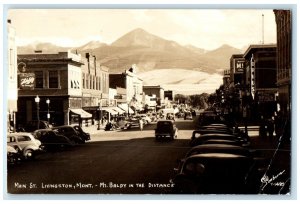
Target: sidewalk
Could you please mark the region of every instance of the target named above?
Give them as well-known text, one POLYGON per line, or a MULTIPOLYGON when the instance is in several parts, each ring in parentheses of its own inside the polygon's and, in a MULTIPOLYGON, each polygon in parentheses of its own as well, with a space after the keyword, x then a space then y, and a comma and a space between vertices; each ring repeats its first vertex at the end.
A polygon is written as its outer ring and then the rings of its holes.
POLYGON ((87 126, 83 125, 82 126, 83 131, 84 131, 91 134, 91 135, 96 134, 102 132, 104 132, 105 125, 100 125, 100 130, 98 130, 98 125, 91 125, 87 126))

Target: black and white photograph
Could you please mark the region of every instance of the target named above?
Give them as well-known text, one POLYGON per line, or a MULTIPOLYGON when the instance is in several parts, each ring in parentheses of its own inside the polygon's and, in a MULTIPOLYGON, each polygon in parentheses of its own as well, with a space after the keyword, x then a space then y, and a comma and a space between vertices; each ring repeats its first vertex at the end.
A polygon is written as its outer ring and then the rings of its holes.
POLYGON ((112 6, 90 5, 80 6, 40 5, 36 6, 8 5, 3 19, 4 33, 3 65, 4 79, 4 133, 3 146, 4 166, 3 178, 5 182, 4 191, 8 199, 20 195, 79 195, 120 195, 160 195, 164 196, 193 195, 199 200, 202 196, 217 195, 252 195, 277 196, 281 199, 290 199, 293 194, 293 175, 292 149, 295 135, 292 130, 293 103, 294 57, 294 27, 297 11, 295 5, 242 6, 238 7, 173 5, 165 6, 112 6))

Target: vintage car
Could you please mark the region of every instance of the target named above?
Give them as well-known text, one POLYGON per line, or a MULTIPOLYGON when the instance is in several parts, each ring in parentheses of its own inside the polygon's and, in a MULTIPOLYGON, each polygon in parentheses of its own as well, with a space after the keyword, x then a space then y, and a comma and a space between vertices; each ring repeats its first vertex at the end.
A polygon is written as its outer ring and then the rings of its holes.
POLYGON ((50 151, 55 150, 59 150, 64 148, 67 147, 73 146, 75 144, 70 139, 64 136, 59 134, 55 131, 50 129, 38 129, 40 130, 36 130, 32 133, 35 138, 41 141, 42 144, 45 148, 45 150, 49 150, 50 151))
POLYGON ((258 170, 252 157, 237 154, 221 153, 202 153, 200 154, 193 155, 184 159, 180 169, 175 169, 176 173, 175 177, 171 181, 174 185, 173 193, 180 194, 178 193, 185 194, 243 194, 248 193, 250 194, 254 192, 255 186, 259 185, 259 180, 261 175, 258 170))
POLYGON ((52 127, 52 131, 53 130, 66 137, 72 141, 77 144, 81 144, 85 143, 85 139, 81 137, 80 133, 73 128, 72 126, 64 125, 65 126, 60 126, 52 127))
POLYGON ((169 137, 173 140, 175 138, 177 138, 178 134, 178 128, 176 126, 174 121, 172 120, 159 120, 155 129, 155 137, 157 140, 164 137, 169 137))
POLYGON ((83 130, 79 125, 72 125, 73 128, 79 133, 81 138, 86 141, 90 140, 91 138, 90 137, 90 133, 88 133, 84 131, 83 130))
POLYGON ((33 121, 29 121, 24 127, 24 131, 27 132, 32 132, 38 129, 48 129, 52 127, 52 125, 47 121, 42 120, 36 121, 38 120, 31 120, 33 121))
POLYGON ((14 147, 7 145, 7 164, 10 165, 16 164, 18 161, 22 159, 22 153, 20 152, 18 147, 14 147))
POLYGON ((7 145, 17 148, 22 152, 22 157, 25 159, 33 159, 36 155, 37 154, 41 152, 42 150, 41 142, 37 139, 35 139, 33 135, 31 133, 25 132, 21 132, 17 133, 12 133, 8 134, 7 139, 7 145))

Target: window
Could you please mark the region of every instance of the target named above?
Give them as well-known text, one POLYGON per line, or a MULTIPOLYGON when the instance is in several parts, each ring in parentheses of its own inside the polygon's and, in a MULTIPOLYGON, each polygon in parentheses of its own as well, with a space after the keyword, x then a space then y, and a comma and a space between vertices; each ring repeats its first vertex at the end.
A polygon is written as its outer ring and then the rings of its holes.
POLYGON ((58 88, 58 71, 49 71, 49 88, 58 88))
POLYGON ((82 77, 82 88, 85 88, 85 74, 83 72, 82 77))
POLYGON ((24 141, 31 141, 31 138, 28 136, 19 136, 18 139, 19 142, 24 141))
POLYGON ((35 71, 35 88, 43 88, 43 71, 35 71))

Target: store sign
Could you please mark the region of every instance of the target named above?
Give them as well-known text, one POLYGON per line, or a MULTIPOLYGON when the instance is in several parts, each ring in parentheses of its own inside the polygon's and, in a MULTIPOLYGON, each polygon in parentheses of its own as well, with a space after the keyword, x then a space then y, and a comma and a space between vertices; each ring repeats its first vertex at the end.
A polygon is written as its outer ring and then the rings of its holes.
POLYGON ((115 94, 114 99, 122 99, 123 98, 122 95, 116 95, 115 94))
POLYGON ((19 88, 22 89, 32 89, 34 88, 35 80, 35 74, 33 73, 20 73, 19 76, 19 88))
POLYGON ((258 101, 261 102, 270 102, 275 101, 275 95, 272 93, 259 93, 258 96, 258 101))
POLYGON ((244 71, 244 61, 238 60, 236 60, 235 68, 235 72, 238 73, 243 73, 244 71))

